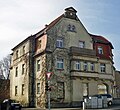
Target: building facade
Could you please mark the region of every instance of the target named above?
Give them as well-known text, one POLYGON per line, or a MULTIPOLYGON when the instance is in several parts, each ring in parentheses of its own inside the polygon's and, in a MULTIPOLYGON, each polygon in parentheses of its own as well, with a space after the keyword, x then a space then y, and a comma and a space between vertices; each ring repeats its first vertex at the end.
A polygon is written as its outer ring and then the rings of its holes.
POLYGON ((116 96, 118 98, 120 98, 120 81, 119 83, 120 75, 120 71, 115 71, 115 75, 116 85, 115 83, 116 96))
POLYGON ((93 35, 87 32, 87 31, 77 16, 77 11, 72 7, 68 7, 70 8, 66 8, 64 14, 61 15, 39 32, 29 37, 15 47, 13 49, 13 54, 11 68, 11 98, 18 100, 24 105, 28 106, 32 106, 44 108, 47 101, 47 92, 45 89, 46 81, 47 83, 46 73, 51 72, 52 74, 50 78, 51 98, 51 104, 53 107, 58 106, 70 107, 71 106, 80 106, 80 102, 82 101, 84 96, 87 96, 102 93, 108 93, 114 95, 114 85, 115 83, 113 55, 112 52, 113 46, 108 40, 101 36, 93 35))

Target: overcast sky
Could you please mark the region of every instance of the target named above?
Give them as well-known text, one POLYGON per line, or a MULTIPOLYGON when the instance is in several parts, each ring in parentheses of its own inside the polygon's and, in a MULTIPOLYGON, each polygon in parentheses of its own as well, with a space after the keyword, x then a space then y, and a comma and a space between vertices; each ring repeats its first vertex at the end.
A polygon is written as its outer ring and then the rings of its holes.
POLYGON ((120 36, 119 38, 120 32, 120 0, 0 0, 0 59, 1 59, 12 52, 11 49, 27 37, 41 30, 45 25, 46 24, 48 24, 61 14, 64 13, 64 9, 71 6, 75 8, 78 11, 77 14, 79 18, 85 27, 88 31, 90 33, 104 36, 106 38, 113 44, 114 48, 113 52, 114 54, 114 60, 116 69, 120 70, 120 36))

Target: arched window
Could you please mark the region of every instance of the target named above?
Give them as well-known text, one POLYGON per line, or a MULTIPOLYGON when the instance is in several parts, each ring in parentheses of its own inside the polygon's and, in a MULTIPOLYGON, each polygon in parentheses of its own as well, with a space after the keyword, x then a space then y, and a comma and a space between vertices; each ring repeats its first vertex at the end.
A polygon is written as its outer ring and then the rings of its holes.
POLYGON ((98 94, 107 94, 108 92, 108 85, 104 84, 98 84, 98 94))

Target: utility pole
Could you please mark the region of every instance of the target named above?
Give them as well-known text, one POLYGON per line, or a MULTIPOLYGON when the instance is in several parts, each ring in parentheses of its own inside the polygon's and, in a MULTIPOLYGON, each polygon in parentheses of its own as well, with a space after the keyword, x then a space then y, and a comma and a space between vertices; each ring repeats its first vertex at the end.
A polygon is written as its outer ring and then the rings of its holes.
MULTIPOLYGON (((47 93, 48 95, 48 110, 50 110, 51 106, 50 108, 50 90, 49 89, 50 89, 49 87, 47 93)), ((48 85, 50 88, 50 81, 48 79, 48 85)))
POLYGON ((50 83, 50 77, 52 73, 50 72, 48 72, 47 75, 47 80, 46 87, 47 95, 48 99, 47 97, 48 103, 48 110, 50 110, 51 107, 50 102, 50 90, 51 92, 50 83))

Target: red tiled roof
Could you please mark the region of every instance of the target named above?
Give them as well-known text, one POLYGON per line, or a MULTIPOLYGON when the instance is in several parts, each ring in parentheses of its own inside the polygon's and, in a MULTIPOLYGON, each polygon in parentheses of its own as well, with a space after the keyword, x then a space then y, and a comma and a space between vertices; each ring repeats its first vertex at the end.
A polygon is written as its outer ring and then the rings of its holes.
POLYGON ((63 14, 57 18, 48 25, 46 27, 47 31, 48 30, 52 27, 63 17, 64 17, 64 14, 63 14))

